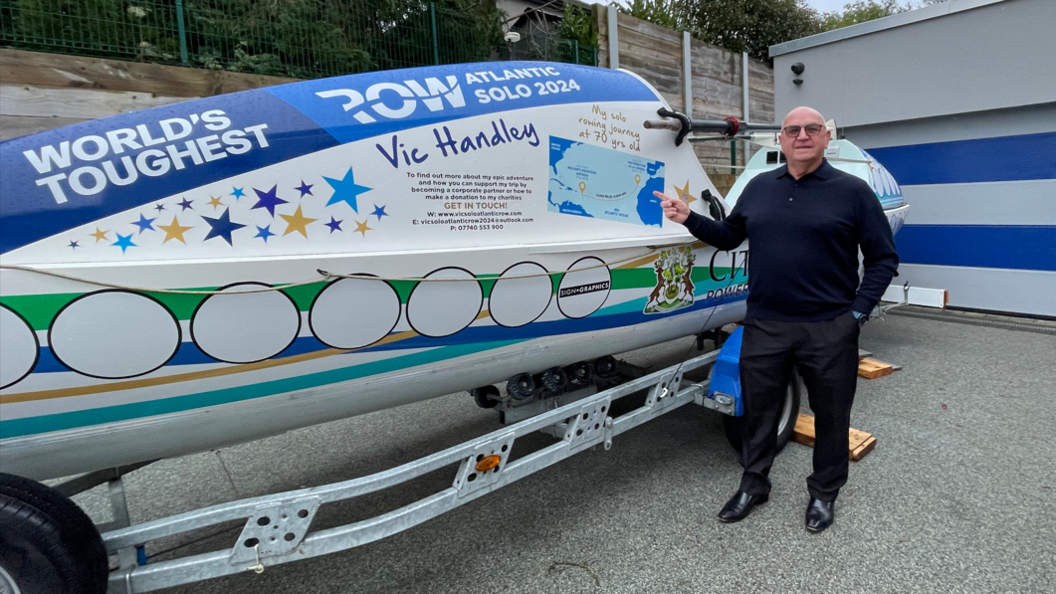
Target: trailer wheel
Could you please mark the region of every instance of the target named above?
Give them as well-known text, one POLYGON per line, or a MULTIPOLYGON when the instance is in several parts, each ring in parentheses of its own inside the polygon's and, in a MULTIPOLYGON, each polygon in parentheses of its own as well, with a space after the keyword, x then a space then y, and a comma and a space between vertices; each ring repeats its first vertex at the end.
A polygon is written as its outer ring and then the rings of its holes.
POLYGON ((108 559, 100 534, 89 517, 68 498, 37 482, 0 472, 0 591, 24 594, 104 594, 107 588, 108 559))
POLYGON ((594 365, 597 376, 604 379, 613 377, 618 373, 619 363, 613 356, 604 356, 595 361, 594 365))
MULTIPOLYGON (((805 386, 797 371, 793 370, 793 377, 786 390, 786 396, 778 426, 777 437, 777 451, 782 450, 789 441, 793 432, 799 412, 801 396, 805 391, 805 386)), ((743 417, 736 417, 724 415, 724 427, 726 436, 732 448, 739 453, 742 449, 741 428, 744 421, 743 417)))
POLYGON ((559 367, 555 367, 545 371, 542 373, 540 382, 543 388, 552 395, 556 395, 565 391, 569 384, 569 380, 565 370, 559 367))
POLYGON ((473 389, 470 392, 475 402, 479 407, 487 409, 493 408, 499 404, 499 399, 500 393, 498 388, 493 385, 489 385, 473 389))
POLYGON ((565 368, 566 373, 569 380, 570 384, 576 387, 584 387, 592 381, 594 374, 593 366, 588 362, 577 362, 565 368))
POLYGON ((507 381, 507 393, 513 399, 519 401, 525 400, 533 396, 537 390, 537 386, 533 377, 527 373, 522 373, 514 376, 507 381))

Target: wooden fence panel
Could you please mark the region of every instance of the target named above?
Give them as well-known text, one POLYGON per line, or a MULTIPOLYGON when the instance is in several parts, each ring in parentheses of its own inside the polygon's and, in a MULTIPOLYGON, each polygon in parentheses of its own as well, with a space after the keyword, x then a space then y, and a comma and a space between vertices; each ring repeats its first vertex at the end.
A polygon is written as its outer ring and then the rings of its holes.
POLYGON ((296 79, 123 61, 6 49, 0 49, 0 80, 5 84, 15 84, 41 88, 85 88, 117 91, 148 92, 158 96, 181 97, 194 97, 211 96, 296 81, 296 79))
POLYGON ((290 82, 296 79, 197 69, 6 49, 0 49, 0 134, 0 140, 6 140, 71 124, 140 109, 184 101, 191 98, 216 95, 290 82))
POLYGON ((54 89, 7 85, 0 85, 0 115, 12 116, 61 117, 88 119, 97 118, 184 101, 188 97, 157 97, 150 93, 100 90, 90 89, 54 89))
MULTIPOLYGON (((622 13, 617 13, 619 66, 637 74, 653 85, 675 110, 685 112, 684 95, 682 34, 622 13)), ((692 97, 691 116, 700 119, 720 119, 731 116, 745 120, 743 90, 745 75, 742 56, 691 38, 690 48, 692 97)), ((765 63, 749 58, 747 77, 749 92, 748 119, 753 122, 774 122, 774 76, 772 68, 765 63)), ((728 142, 719 141, 694 144, 695 153, 719 189, 725 194, 737 176, 730 174, 730 146, 728 142)), ((594 5, 594 16, 599 34, 598 66, 609 66, 608 7, 594 5)), ((742 142, 737 144, 737 165, 742 168, 746 161, 742 142)))

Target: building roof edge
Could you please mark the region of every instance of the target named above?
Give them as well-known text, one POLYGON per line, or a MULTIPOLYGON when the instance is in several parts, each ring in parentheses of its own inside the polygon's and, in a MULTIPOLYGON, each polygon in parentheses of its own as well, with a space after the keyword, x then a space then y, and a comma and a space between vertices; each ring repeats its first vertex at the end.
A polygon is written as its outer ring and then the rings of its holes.
POLYGON ((770 46, 769 53, 771 58, 781 55, 847 39, 928 20, 1009 0, 953 0, 945 2, 830 31, 770 46))

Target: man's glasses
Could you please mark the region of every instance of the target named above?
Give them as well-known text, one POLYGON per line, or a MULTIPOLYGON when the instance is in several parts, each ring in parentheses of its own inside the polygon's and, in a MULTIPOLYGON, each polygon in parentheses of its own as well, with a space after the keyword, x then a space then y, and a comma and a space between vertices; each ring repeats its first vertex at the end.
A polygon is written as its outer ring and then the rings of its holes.
POLYGON ((805 126, 793 125, 787 126, 782 129, 782 133, 786 136, 792 138, 798 137, 801 131, 805 130, 808 136, 817 136, 826 128, 820 124, 809 124, 805 126))

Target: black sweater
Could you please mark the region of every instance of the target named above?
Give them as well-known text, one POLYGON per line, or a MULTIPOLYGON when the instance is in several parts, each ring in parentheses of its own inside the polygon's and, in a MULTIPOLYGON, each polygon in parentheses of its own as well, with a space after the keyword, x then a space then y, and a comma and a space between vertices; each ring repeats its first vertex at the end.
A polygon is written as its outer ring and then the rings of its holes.
POLYGON ((787 166, 759 174, 748 183, 729 216, 724 221, 713 221, 693 212, 684 224, 693 235, 721 250, 733 250, 746 239, 750 240, 747 318, 786 321, 820 321, 832 319, 850 310, 867 313, 873 309, 897 272, 898 258, 889 224, 877 197, 865 181, 835 169, 824 160, 819 168, 797 180, 787 173, 787 166), (859 287, 858 264, 859 246, 864 257, 864 276, 859 287))

